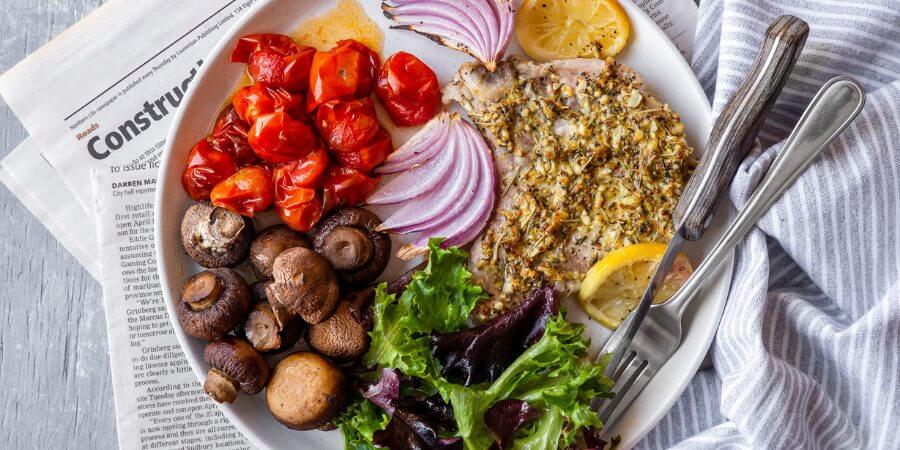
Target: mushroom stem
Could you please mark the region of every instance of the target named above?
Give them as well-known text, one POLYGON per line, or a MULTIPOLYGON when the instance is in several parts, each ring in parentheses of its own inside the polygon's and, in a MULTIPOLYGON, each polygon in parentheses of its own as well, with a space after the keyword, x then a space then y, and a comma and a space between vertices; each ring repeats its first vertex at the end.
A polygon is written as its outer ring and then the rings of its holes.
POLYGON ((216 368, 211 368, 208 373, 204 385, 205 392, 215 401, 219 403, 233 403, 236 399, 239 387, 237 381, 226 373, 216 368))
POLYGON ((366 264, 371 260, 373 253, 373 243, 367 234, 363 231, 354 227, 337 227, 326 237, 323 255, 332 263, 336 270, 352 270, 360 267, 366 264))
POLYGON ((215 303, 221 295, 223 287, 223 283, 214 273, 206 271, 196 275, 187 281, 184 286, 182 292, 182 299, 192 310, 197 311, 205 310, 215 303))

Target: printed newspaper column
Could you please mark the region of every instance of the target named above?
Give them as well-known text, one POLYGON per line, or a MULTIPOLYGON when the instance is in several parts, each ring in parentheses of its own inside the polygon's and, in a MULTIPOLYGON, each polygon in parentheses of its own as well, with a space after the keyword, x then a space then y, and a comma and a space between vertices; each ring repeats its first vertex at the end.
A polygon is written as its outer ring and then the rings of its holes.
POLYGON ((94 187, 99 230, 105 310, 110 339, 109 345, 120 449, 182 448, 189 449, 247 449, 251 448, 237 429, 232 426, 213 402, 205 394, 177 341, 165 307, 157 273, 154 243, 154 218, 153 205, 158 167, 154 163, 145 169, 129 170, 128 166, 96 170, 94 187))

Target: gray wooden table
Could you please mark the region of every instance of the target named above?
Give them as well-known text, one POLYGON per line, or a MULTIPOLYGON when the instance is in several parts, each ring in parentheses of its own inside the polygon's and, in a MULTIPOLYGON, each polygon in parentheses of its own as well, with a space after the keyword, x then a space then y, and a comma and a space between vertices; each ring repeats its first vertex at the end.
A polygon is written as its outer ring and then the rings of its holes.
MULTIPOLYGON (((0 310, 0 430, 0 449, 55 448, 115 448, 117 444, 112 390, 101 288, 16 199, 9 191, 0 185, 0 294, 4 306, 0 310)), ((0 73, 9 68, 100 5, 104 0, 0 0, 0 73)), ((6 105, 0 101, 0 156, 4 156, 28 135, 6 105)))

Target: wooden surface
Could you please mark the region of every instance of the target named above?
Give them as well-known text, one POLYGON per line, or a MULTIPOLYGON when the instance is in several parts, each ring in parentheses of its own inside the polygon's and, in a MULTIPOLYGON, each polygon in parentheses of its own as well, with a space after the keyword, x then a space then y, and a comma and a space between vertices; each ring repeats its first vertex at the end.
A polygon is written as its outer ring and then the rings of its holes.
MULTIPOLYGON (((0 449, 58 448, 84 448, 99 449, 116 448, 117 442, 101 288, 28 212, 4 186, 0 185, 0 298, 3 304, 0 314, 0 427, 0 449)), ((0 71, 6 70, 100 5, 104 0, 0 0, 0 71)), ((0 101, 0 156, 4 156, 28 135, 6 105, 0 101)))

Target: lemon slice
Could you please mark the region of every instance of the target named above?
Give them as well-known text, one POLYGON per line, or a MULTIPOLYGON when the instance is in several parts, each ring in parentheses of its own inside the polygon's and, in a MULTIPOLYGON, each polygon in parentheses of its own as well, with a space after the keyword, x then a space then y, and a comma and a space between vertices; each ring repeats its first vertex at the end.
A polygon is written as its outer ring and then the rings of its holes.
MULTIPOLYGON (((656 243, 645 243, 628 246, 608 254, 589 270, 579 292, 579 299, 583 308, 594 320, 611 329, 617 328, 637 304, 649 284, 650 280, 666 249, 667 245, 656 243)), ((675 261, 669 274, 654 298, 654 303, 662 303, 670 299, 685 282, 694 270, 684 254, 679 254, 675 261)))
POLYGON ((516 32, 519 43, 530 57, 542 61, 583 57, 595 57, 597 49, 602 57, 615 56, 624 48, 630 35, 631 26, 628 17, 617 0, 525 0, 517 12, 516 25, 516 32))

